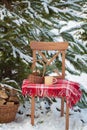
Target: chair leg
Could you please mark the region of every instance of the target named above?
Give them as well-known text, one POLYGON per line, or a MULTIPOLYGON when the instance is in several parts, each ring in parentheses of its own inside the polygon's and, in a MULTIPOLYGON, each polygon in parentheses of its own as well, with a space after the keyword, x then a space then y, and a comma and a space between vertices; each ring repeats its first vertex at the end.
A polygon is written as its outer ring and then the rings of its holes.
POLYGON ((31 124, 34 125, 34 120, 35 108, 35 97, 32 96, 31 101, 31 124))
POLYGON ((62 97, 61 100, 61 116, 64 116, 64 97, 62 97))
POLYGON ((66 102, 66 126, 65 130, 69 130, 69 108, 66 102))

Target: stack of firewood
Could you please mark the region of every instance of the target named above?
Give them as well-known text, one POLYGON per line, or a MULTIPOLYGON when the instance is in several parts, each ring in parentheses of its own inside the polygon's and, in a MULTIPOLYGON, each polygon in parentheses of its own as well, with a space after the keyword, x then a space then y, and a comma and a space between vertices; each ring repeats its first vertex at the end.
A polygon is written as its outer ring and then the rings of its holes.
POLYGON ((11 88, 5 87, 0 86, 0 106, 3 105, 10 105, 19 104, 19 100, 17 95, 17 91, 16 90, 11 88))

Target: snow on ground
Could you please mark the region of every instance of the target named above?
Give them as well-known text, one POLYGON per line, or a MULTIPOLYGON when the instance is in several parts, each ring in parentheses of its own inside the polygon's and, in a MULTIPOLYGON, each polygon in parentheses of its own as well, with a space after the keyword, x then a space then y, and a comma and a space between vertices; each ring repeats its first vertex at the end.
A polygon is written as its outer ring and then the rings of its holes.
MULTIPOLYGON (((28 101, 25 102, 25 107, 22 106, 24 105, 20 105, 19 109, 21 114, 17 113, 15 121, 8 123, 0 124, 0 130, 65 130, 65 115, 64 113, 64 117, 60 117, 60 110, 59 112, 60 106, 60 99, 57 99, 57 102, 51 104, 50 110, 49 108, 48 110, 49 106, 46 101, 44 101, 41 99, 40 98, 41 102, 39 104, 37 99, 36 101, 35 114, 35 124, 33 127, 30 122, 31 122, 30 115, 30 102, 28 101)), ((69 130, 87 130, 87 108, 83 109, 80 109, 80 108, 76 106, 71 110, 70 111, 69 122, 70 120, 69 126, 69 130)), ((85 85, 85 90, 87 87, 87 74, 83 74, 80 76, 73 76, 68 74, 67 78, 70 80, 75 81, 81 83, 84 87, 85 85)))

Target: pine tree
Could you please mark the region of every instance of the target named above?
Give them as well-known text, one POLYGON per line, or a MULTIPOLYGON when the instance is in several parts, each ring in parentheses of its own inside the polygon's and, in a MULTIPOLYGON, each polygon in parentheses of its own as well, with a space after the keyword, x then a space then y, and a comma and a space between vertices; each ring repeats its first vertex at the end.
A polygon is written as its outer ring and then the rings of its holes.
POLYGON ((30 67, 31 65, 31 61, 32 57, 31 50, 29 46, 30 41, 34 40, 41 41, 68 41, 69 43, 69 49, 68 47, 66 58, 72 67, 68 66, 68 64, 66 64, 66 68, 70 73, 75 74, 80 74, 83 72, 87 73, 87 44, 84 40, 84 34, 87 34, 87 15, 86 17, 87 10, 86 6, 87 4, 87 0, 34 0, 5 0, 0 2, 0 64, 0 80, 1 80, 6 77, 8 77, 17 81, 17 82, 21 82, 26 75, 29 69, 28 66, 30 67), (14 71, 17 74, 13 74, 14 71), (19 75, 20 73, 20 79, 19 77, 18 73, 19 75))

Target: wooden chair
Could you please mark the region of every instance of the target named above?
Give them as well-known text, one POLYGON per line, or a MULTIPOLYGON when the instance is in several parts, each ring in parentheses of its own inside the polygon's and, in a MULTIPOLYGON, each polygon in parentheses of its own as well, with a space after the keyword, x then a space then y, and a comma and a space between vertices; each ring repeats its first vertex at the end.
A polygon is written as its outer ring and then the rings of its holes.
MULTIPOLYGON (((50 65, 54 60, 55 59, 60 55, 61 55, 62 64, 61 69, 61 75, 60 72, 58 78, 64 79, 65 77, 65 52, 68 47, 68 43, 66 42, 40 42, 32 41, 31 43, 30 41, 30 46, 33 52, 33 61, 34 63, 37 59, 37 55, 41 55, 39 56, 42 57, 43 61, 45 61, 46 65, 50 65), (45 51, 55 51, 55 53, 52 58, 48 59, 46 57, 45 53, 41 52, 44 50, 45 51)), ((34 125, 34 116, 35 112, 34 114, 35 108, 35 97, 32 97, 31 104, 31 124, 34 125)), ((65 130, 68 130, 69 128, 69 108, 66 102, 66 121, 65 130)), ((64 114, 64 97, 61 97, 61 116, 65 115, 64 114)))

